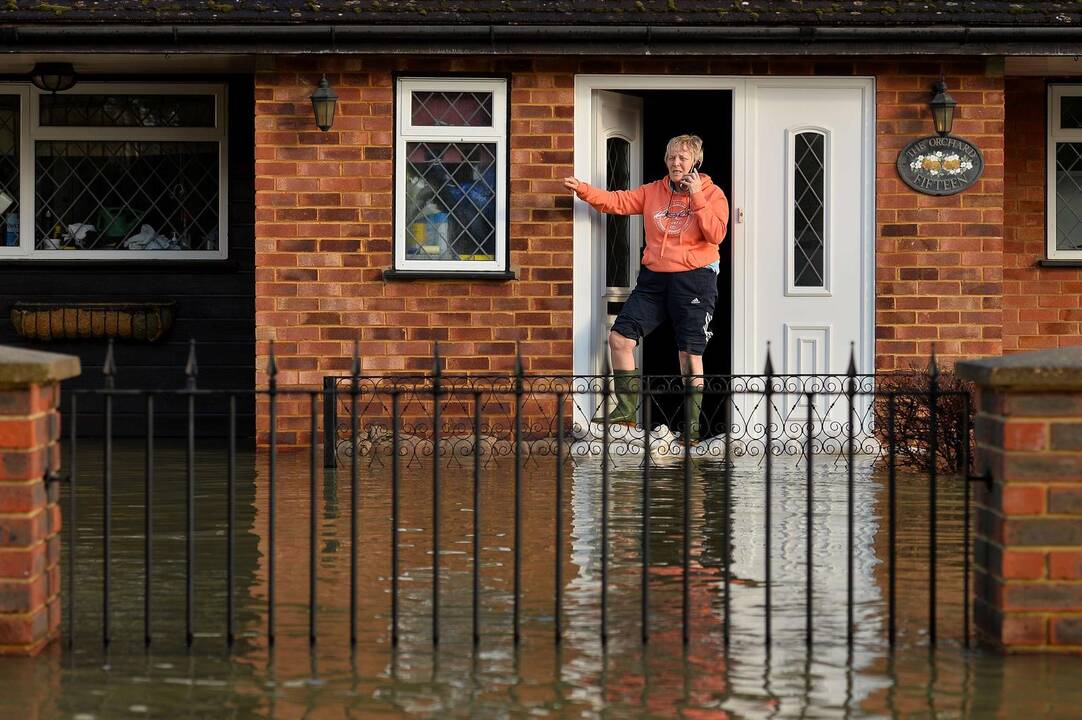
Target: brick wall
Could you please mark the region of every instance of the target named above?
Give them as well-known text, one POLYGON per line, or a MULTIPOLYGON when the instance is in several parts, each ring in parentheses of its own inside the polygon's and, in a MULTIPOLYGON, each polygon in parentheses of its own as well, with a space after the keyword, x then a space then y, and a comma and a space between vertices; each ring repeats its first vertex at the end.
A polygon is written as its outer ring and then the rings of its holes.
POLYGON ((879 371, 926 365, 933 343, 939 356, 948 363, 960 357, 992 355, 1001 353, 1004 160, 1003 143, 1004 105, 1003 77, 986 75, 981 61, 951 63, 890 63, 877 73, 877 129, 876 364, 879 371), (928 104, 931 86, 942 72, 950 92, 959 104, 952 132, 974 143, 984 155, 985 169, 981 179, 966 192, 939 198, 910 190, 896 175, 897 152, 918 136, 935 134, 928 104))
POLYGON ((57 409, 60 387, 55 383, 0 388, 0 655, 35 655, 60 633, 60 537, 61 517, 58 502, 59 487, 55 484, 48 486, 44 479, 47 472, 59 468, 59 416, 57 409))
POLYGON ((1052 350, 1023 356, 1029 363, 1004 369, 1011 376, 999 383, 994 366, 990 374, 982 374, 977 363, 967 363, 962 372, 982 385, 975 429, 978 468, 991 474, 991 488, 979 484, 976 499, 975 581, 974 616, 980 639, 1008 651, 1082 651, 1082 391, 1078 382, 1079 354, 1049 356, 1064 351, 1052 350))
MULTIPOLYGON (((432 342, 439 339, 449 372, 507 372, 513 367, 515 342, 521 341, 527 372, 570 373, 572 348, 572 200, 559 181, 573 170, 573 86, 575 73, 710 73, 722 75, 874 75, 877 79, 877 367, 885 370, 926 364, 933 341, 944 358, 1000 353, 1003 213, 1003 79, 986 74, 983 61, 934 62, 901 60, 744 59, 702 60, 638 58, 623 60, 344 57, 336 58, 282 57, 256 76, 256 265, 257 385, 264 386, 269 340, 275 340, 282 385, 318 385, 323 375, 347 373, 352 339, 361 337, 365 372, 424 371, 431 368, 432 342), (512 282, 446 281, 383 282, 380 271, 391 266, 393 71, 511 72, 511 266, 518 278, 512 282), (955 132, 980 146, 987 162, 983 179, 965 194, 939 198, 917 194, 902 184, 895 172, 896 153, 913 138, 933 132, 928 105, 932 84, 943 74, 960 105, 955 132), (308 97, 324 71, 340 98, 334 129, 325 134, 314 129, 308 97)), ((282 400, 280 438, 284 445, 307 442, 307 402, 282 400)), ((266 440, 266 403, 259 410, 258 433, 266 440)))
POLYGON ((1007 81, 1006 93, 1005 224, 1004 253, 1004 296, 1003 343, 1005 352, 1082 345, 1082 269, 1037 267, 1035 262, 1046 257, 1046 206, 1047 94, 1045 78, 1013 78, 1007 81))

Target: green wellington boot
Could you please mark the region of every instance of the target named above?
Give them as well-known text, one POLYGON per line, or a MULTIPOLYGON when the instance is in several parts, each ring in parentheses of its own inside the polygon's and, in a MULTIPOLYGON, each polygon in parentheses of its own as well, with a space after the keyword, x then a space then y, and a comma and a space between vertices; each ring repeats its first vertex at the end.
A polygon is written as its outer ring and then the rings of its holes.
POLYGON ((704 427, 701 423, 703 392, 702 388, 693 386, 686 397, 686 401, 689 405, 690 423, 690 439, 696 443, 704 438, 704 427))
MULTIPOLYGON (((608 415, 608 423, 615 424, 634 425, 637 421, 637 413, 640 391, 640 379, 636 370, 626 371, 617 370, 613 372, 616 404, 608 415)), ((603 406, 592 420, 593 423, 602 424, 605 418, 603 406)))

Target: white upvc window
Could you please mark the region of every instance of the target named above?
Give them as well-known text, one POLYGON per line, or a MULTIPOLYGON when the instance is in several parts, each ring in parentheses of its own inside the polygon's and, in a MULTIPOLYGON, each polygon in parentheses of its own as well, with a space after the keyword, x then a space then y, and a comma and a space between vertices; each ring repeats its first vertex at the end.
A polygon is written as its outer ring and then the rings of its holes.
POLYGON ((1048 260, 1082 260, 1082 85, 1053 85, 1049 86, 1047 178, 1047 213, 1046 246, 1048 260))
POLYGON ((507 78, 405 77, 397 79, 395 178, 394 270, 398 271, 437 272, 504 272, 508 270, 507 237, 508 82, 507 78))
POLYGON ((226 90, 223 84, 159 83, 151 84, 82 82, 64 93, 45 93, 27 84, 0 84, 0 258, 7 260, 215 260, 228 258, 227 215, 228 197, 226 90))

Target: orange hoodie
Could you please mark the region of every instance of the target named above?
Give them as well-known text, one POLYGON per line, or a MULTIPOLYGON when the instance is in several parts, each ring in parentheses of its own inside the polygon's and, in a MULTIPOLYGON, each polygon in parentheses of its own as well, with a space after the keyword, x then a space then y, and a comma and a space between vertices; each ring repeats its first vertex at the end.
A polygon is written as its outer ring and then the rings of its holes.
POLYGON ((728 202, 722 190, 705 174, 700 174, 702 190, 689 197, 687 193, 672 190, 667 177, 629 191, 606 191, 581 182, 576 192, 579 197, 600 212, 618 215, 643 214, 646 244, 641 264, 656 272, 676 272, 700 268, 719 260, 718 246, 725 237, 729 215, 728 202))

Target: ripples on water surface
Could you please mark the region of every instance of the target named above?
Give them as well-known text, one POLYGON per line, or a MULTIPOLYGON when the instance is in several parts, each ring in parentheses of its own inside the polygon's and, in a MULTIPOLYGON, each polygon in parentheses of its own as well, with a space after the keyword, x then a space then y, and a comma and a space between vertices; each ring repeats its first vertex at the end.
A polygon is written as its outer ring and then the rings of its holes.
POLYGON ((773 511, 773 645, 764 647, 763 471, 757 459, 739 460, 733 470, 730 549, 732 636, 728 652, 723 642, 724 475, 717 461, 695 460, 692 477, 692 640, 685 654, 681 641, 683 468, 678 461, 657 468, 653 476, 650 644, 640 645, 641 470, 629 463, 610 472, 610 637, 606 653, 599 642, 600 469, 595 460, 566 465, 563 562, 565 636, 560 647, 553 643, 554 473, 551 459, 529 463, 523 474, 523 644, 516 654, 511 643, 512 547, 512 465, 489 466, 483 472, 481 508, 482 588, 480 652, 474 654, 471 639, 472 479, 469 460, 442 473, 441 645, 434 653, 431 642, 431 466, 404 469, 400 529, 401 640, 396 652, 390 647, 390 475, 387 468, 362 467, 359 503, 359 642, 354 654, 348 646, 350 468, 318 472, 319 638, 314 653, 308 647, 309 474, 306 454, 280 456, 277 517, 277 643, 270 649, 266 639, 268 490, 265 456, 241 458, 237 497, 237 620, 240 636, 231 657, 225 650, 225 470, 221 449, 204 452, 197 466, 195 647, 184 648, 184 461, 179 447, 159 447, 154 509, 153 647, 142 649, 143 485, 141 448, 121 446, 114 478, 113 545, 113 644, 106 654, 101 647, 101 452, 84 443, 79 486, 75 651, 55 647, 37 660, 0 660, 0 718, 237 717, 329 718, 402 716, 465 717, 1077 717, 1082 703, 1082 659, 1067 657, 998 657, 961 648, 961 486, 953 479, 940 480, 939 650, 927 650, 927 479, 899 478, 898 581, 899 633, 896 653, 886 652, 886 481, 864 461, 856 471, 855 642, 851 653, 846 646, 846 476, 844 466, 823 458, 816 476, 814 513, 815 647, 809 654, 804 645, 805 494, 803 469, 786 457, 776 463, 773 511))

